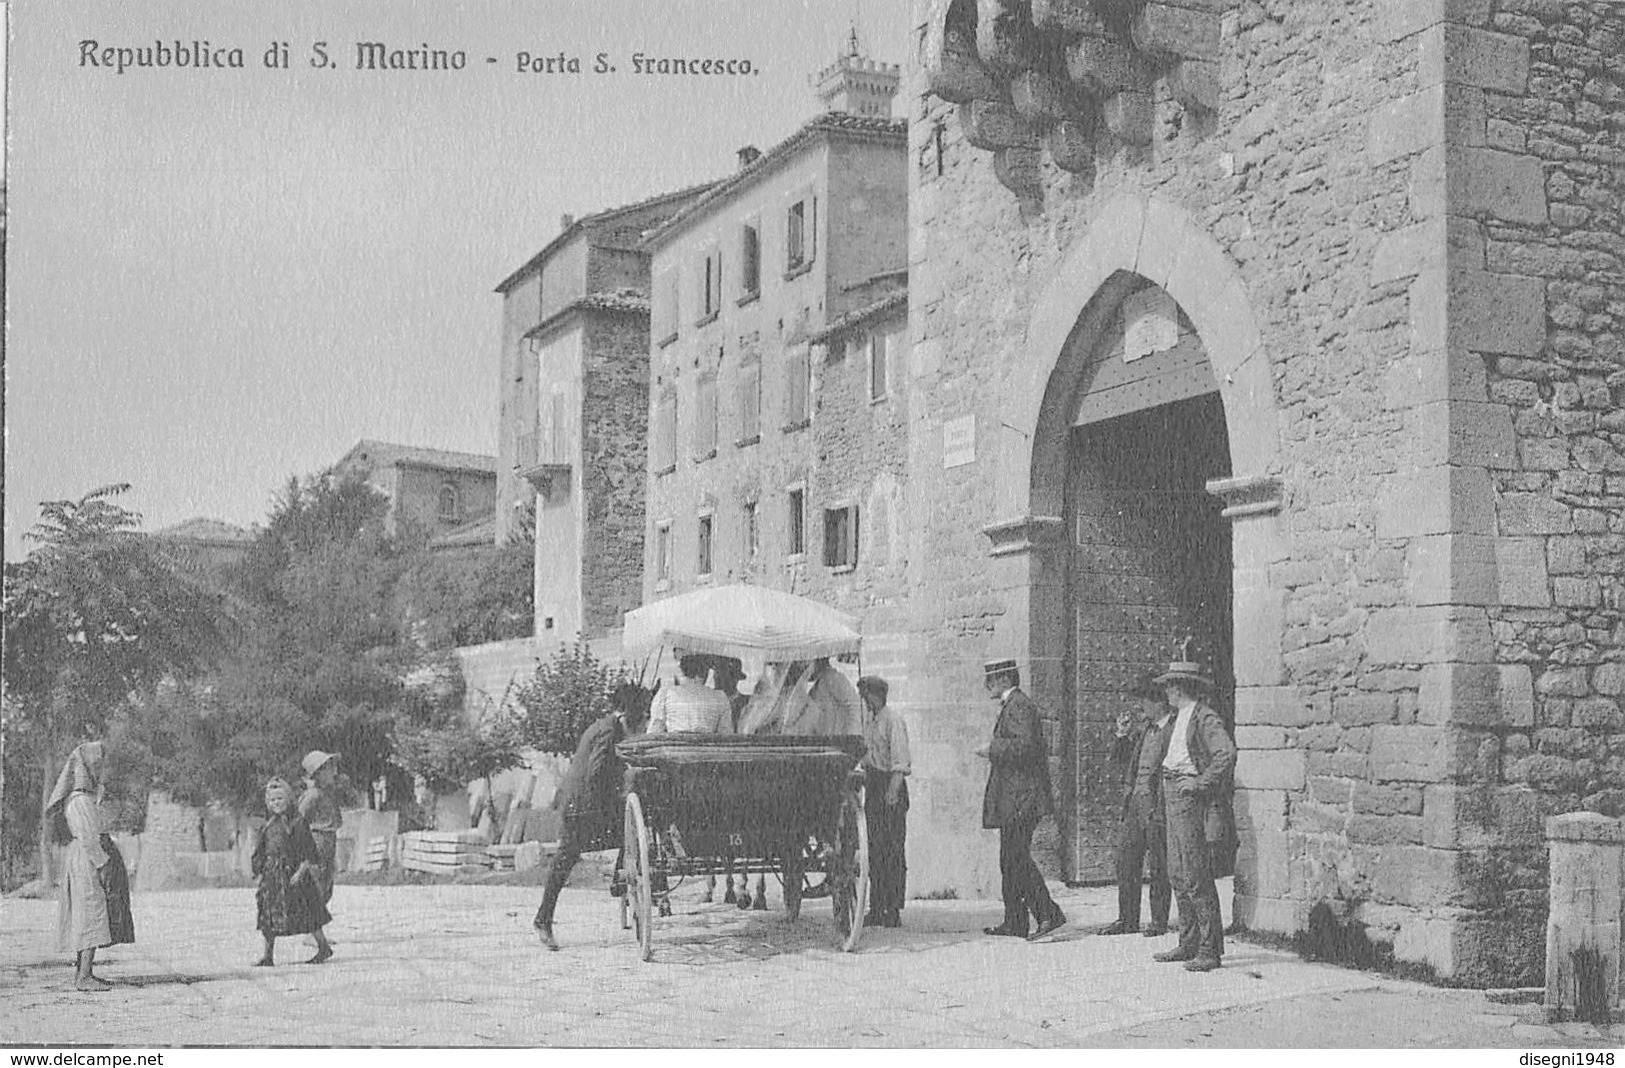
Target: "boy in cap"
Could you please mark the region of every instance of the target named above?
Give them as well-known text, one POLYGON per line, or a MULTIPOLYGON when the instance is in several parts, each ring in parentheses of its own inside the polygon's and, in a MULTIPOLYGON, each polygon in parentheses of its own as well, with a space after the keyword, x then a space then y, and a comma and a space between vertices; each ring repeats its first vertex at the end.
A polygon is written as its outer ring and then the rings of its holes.
POLYGON ((991 766, 984 799, 983 826, 1000 831, 1000 871, 1005 914, 1002 924, 985 929, 989 935, 1024 937, 1036 942, 1067 922, 1064 913, 1052 900, 1042 875, 1030 855, 1031 838, 1040 819, 1053 808, 1045 747, 1037 705, 1019 689, 1019 673, 1014 660, 1000 659, 984 664, 984 684, 990 698, 998 700, 1001 707, 990 744, 975 753, 989 760, 991 766), (1029 913, 1037 925, 1029 934, 1029 913))
POLYGON ((1188 640, 1181 651, 1181 660, 1170 664, 1168 670, 1156 678, 1175 714, 1161 768, 1170 882, 1178 903, 1180 919, 1179 945, 1173 950, 1155 955, 1156 961, 1184 961, 1186 970, 1204 972, 1220 968, 1223 949, 1223 924, 1208 844, 1207 817, 1213 807, 1228 813, 1236 751, 1220 716, 1206 701, 1214 685, 1204 666, 1191 660, 1188 640))

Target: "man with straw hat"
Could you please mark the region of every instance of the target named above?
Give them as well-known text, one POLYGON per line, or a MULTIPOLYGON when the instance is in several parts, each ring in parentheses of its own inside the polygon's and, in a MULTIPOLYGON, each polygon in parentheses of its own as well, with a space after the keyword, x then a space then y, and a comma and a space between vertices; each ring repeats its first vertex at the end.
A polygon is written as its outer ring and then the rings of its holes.
POLYGON ((1034 941, 1047 937, 1067 919, 1052 899, 1030 852, 1031 839, 1041 817, 1053 810, 1047 760, 1038 707, 1019 687, 1019 674, 1015 660, 1001 659, 984 664, 984 684, 989 697, 1001 702, 991 744, 976 752, 991 764, 984 801, 983 826, 1000 830, 1000 872, 1005 915, 1002 924, 985 929, 989 935, 1024 937, 1034 941), (1029 914, 1037 925, 1029 934, 1029 914))
POLYGON ((1208 814, 1227 810, 1237 752, 1219 715, 1206 701, 1215 688, 1205 666, 1191 659, 1189 638, 1182 644, 1180 658, 1153 681, 1163 686, 1168 705, 1176 711, 1161 768, 1170 882, 1177 900, 1180 919, 1179 943, 1175 949, 1154 955, 1157 961, 1182 961, 1187 971, 1204 972, 1220 968, 1223 950, 1223 923, 1209 848, 1208 814))

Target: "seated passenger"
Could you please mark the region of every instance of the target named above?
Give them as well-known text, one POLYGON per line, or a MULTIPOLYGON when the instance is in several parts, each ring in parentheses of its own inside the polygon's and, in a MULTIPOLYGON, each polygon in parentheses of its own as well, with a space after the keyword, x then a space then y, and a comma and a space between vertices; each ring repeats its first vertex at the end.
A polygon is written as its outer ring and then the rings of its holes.
POLYGON ((679 659, 680 680, 676 686, 662 689, 655 697, 650 712, 650 734, 684 733, 731 733, 732 707, 726 695, 706 685, 710 665, 704 655, 684 653, 679 659))
POLYGON ((782 733, 796 735, 862 735, 864 720, 861 701, 852 682, 825 657, 814 660, 804 686, 805 697, 798 707, 787 712, 782 733))

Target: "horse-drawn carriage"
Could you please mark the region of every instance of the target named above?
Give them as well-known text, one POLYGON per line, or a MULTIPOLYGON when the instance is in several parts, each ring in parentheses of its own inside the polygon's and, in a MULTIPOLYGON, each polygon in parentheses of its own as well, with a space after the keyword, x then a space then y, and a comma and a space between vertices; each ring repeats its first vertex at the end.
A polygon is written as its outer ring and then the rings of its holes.
MULTIPOLYGON (((867 828, 863 809, 862 738, 854 736, 668 734, 632 738, 617 747, 628 766, 621 878, 627 888, 621 904, 623 926, 635 926, 644 961, 650 959, 656 907, 675 881, 691 876, 770 873, 780 878, 788 920, 798 917, 807 875, 821 873, 833 908, 837 939, 844 951, 854 949, 861 935, 868 888, 867 828)), ((753 586, 723 586, 667 599, 629 613, 623 644, 630 654, 670 649, 738 658, 748 663, 787 662, 858 653, 861 642, 851 619, 817 602, 753 586)))

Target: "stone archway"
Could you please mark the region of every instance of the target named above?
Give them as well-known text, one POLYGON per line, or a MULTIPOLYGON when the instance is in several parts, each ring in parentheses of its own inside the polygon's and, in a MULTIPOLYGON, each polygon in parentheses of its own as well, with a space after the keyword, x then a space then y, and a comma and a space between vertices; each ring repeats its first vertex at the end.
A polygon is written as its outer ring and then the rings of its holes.
MULTIPOLYGON (((1041 701, 1060 708, 1066 700, 1068 589, 1064 511, 1071 425, 1082 372, 1062 354, 1093 347, 1128 292, 1148 280, 1166 291, 1189 317, 1206 350, 1223 406, 1233 477, 1208 483, 1208 490, 1223 499, 1232 535, 1234 674, 1238 719, 1245 707, 1276 699, 1285 680, 1281 649, 1281 592, 1268 586, 1268 565, 1284 556, 1278 518, 1280 506, 1278 419, 1268 357, 1239 271, 1215 241, 1181 210, 1155 199, 1124 193, 1103 204, 1035 303, 1026 330, 1027 359, 1008 368, 1003 385, 1003 414, 995 454, 999 520, 987 527, 995 576, 1009 608, 998 637, 1002 647, 1027 651, 1031 689, 1041 701)), ((1056 738, 1057 754, 1069 753, 1075 739, 1056 738)), ((1238 907, 1246 894, 1247 872, 1238 876, 1238 907)), ((1070 874, 1074 867, 1069 845, 1063 845, 1063 861, 1070 874)), ((1058 782, 1067 779, 1057 759, 1058 782)))

